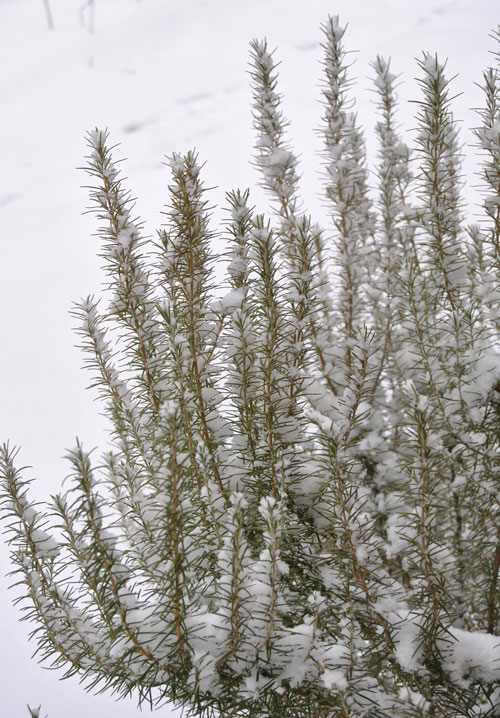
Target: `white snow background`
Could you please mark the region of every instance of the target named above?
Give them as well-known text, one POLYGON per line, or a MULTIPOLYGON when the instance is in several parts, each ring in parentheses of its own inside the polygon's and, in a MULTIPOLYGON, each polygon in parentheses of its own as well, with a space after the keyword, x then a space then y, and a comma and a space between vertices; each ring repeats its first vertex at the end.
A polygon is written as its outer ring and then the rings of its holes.
MULTIPOLYGON (((317 196, 322 186, 318 176, 320 140, 315 131, 320 125, 320 25, 330 12, 350 24, 344 40, 356 62, 350 74, 358 79, 355 90, 359 121, 367 129, 369 158, 376 158, 371 63, 378 54, 392 58, 392 71, 403 74, 399 95, 402 103, 401 121, 408 130, 415 126, 409 99, 419 98, 416 58, 425 50, 448 59, 448 74, 460 76, 453 82, 455 114, 461 122, 465 144, 473 141, 469 128, 477 123, 471 108, 481 104, 481 93, 474 83, 481 82, 482 70, 493 61, 488 52, 496 47, 487 34, 500 23, 497 0, 251 0, 95 0, 94 33, 89 32, 90 15, 83 0, 50 0, 55 28, 48 31, 42 0, 0 0, 0 334, 0 440, 23 446, 18 462, 35 466, 26 476, 37 476, 33 494, 41 500, 58 491, 69 467, 61 457, 78 435, 86 447, 105 446, 105 422, 91 392, 85 390, 90 378, 81 369, 83 359, 72 333, 71 303, 99 290, 103 277, 99 270, 95 217, 82 214, 87 204, 86 176, 76 168, 84 165, 86 130, 109 127, 112 143, 121 143, 114 156, 129 158, 122 166, 149 235, 162 223, 160 212, 167 199, 168 169, 162 165, 165 154, 196 148, 205 164, 204 175, 212 203, 223 204, 226 190, 255 186, 257 176, 249 161, 253 146, 248 68, 248 42, 266 36, 282 62, 280 90, 284 93, 284 109, 292 123, 289 137, 301 160, 304 202, 321 222, 326 214, 317 196)), ((0 543, 0 714, 6 718, 28 718, 27 705, 42 705, 41 718, 131 718, 140 714, 133 700, 116 703, 112 697, 87 695, 76 678, 58 682, 59 673, 44 670, 29 658, 35 647, 26 640, 31 625, 19 622, 20 612, 10 604, 16 592, 7 590, 8 550, 0 543)), ((469 183, 475 184, 473 151, 467 148, 464 169, 469 183)), ((174 709, 163 708, 158 715, 179 715, 174 709)), ((254 198, 263 210, 260 192, 254 198)))

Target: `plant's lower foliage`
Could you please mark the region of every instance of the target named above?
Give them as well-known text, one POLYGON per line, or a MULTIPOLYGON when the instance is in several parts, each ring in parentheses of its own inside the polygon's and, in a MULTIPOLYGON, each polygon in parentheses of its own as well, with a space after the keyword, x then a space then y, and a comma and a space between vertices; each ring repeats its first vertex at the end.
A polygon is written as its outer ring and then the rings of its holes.
POLYGON ((417 148, 413 155, 396 132, 394 77, 382 57, 374 65, 380 112, 377 200, 370 195, 362 135, 351 112, 342 27, 331 17, 325 26, 324 121, 327 193, 334 229, 331 239, 299 211, 297 162, 286 141, 275 63, 264 42, 252 42, 257 161, 275 218, 254 215, 248 191, 229 193, 228 252, 224 259, 212 255, 208 209, 195 154, 173 155, 168 222, 148 246, 111 156, 105 131, 90 132, 89 172, 96 182, 90 194, 99 218, 110 301, 105 310, 90 296, 74 310, 87 363, 112 425, 112 445, 96 466, 79 442, 68 454, 73 485, 44 511, 31 504, 12 449, 5 444, 0 453, 4 508, 27 618, 34 621, 39 657, 82 677, 87 684, 152 702, 172 701, 189 709, 191 715, 289 718, 488 717, 500 716, 500 387, 498 289, 500 278, 500 93, 496 68, 485 73, 486 106, 476 133, 485 154, 485 219, 482 225, 464 228, 460 200, 459 146, 442 64, 424 54, 417 148), (217 293, 213 270, 220 258, 227 262, 226 292, 217 293), (328 276, 332 258, 336 262, 337 280, 328 276))

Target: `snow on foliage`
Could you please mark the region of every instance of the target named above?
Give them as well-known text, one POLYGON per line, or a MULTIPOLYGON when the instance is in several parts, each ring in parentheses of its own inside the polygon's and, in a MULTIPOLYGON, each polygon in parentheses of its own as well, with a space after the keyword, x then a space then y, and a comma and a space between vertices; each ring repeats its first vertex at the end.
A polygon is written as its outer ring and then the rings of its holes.
POLYGON ((274 57, 263 40, 251 42, 256 161, 272 207, 271 217, 255 214, 248 190, 228 193, 227 282, 216 296, 209 210, 196 154, 171 153, 168 219, 153 242, 144 237, 108 144, 107 131, 89 132, 88 171, 95 184, 90 193, 98 218, 110 301, 105 308, 90 296, 74 308, 86 363, 112 425, 112 445, 96 464, 79 441, 69 453, 72 489, 53 498, 47 513, 30 503, 12 448, 4 444, 1 453, 3 508, 8 519, 15 572, 26 587, 26 616, 35 622, 40 657, 122 695, 137 691, 141 701, 173 700, 197 716, 447 717, 500 715, 500 497, 498 480, 500 447, 500 293, 500 92, 497 67, 484 74, 485 104, 476 133, 483 157, 484 215, 482 223, 465 227, 461 196, 460 145, 444 63, 426 53, 420 62, 421 84, 416 145, 408 148, 397 130, 395 76, 381 56, 373 64, 379 112, 377 184, 370 188, 363 135, 354 112, 343 28, 335 16, 324 23, 323 154, 325 193, 333 226, 323 230, 300 210, 298 162, 288 143, 274 57))

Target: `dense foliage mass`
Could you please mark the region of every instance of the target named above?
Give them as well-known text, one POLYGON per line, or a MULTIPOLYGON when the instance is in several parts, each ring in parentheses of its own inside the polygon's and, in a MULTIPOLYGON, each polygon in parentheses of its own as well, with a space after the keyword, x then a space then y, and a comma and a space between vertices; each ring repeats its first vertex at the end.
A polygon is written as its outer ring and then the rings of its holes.
POLYGON ((336 17, 327 19, 324 29, 323 119, 325 186, 333 229, 321 230, 299 207, 297 161, 287 142, 274 60, 265 42, 252 42, 254 113, 258 165, 272 204, 272 219, 254 213, 248 191, 228 194, 226 290, 217 292, 208 210, 196 155, 172 155, 168 222, 153 241, 144 238, 102 130, 89 133, 91 197, 99 220, 109 302, 103 310, 91 296, 75 309, 87 362, 112 424, 112 446, 95 466, 80 443, 68 453, 74 483, 42 512, 32 503, 8 445, 2 449, 3 506, 9 517, 13 557, 27 592, 25 608, 36 627, 39 655, 82 676, 90 688, 99 685, 124 694, 137 689, 142 700, 174 700, 201 716, 347 717, 500 716, 500 483, 500 93, 497 67, 484 72, 485 104, 476 133, 482 156, 483 220, 466 227, 461 201, 460 146, 443 65, 434 56, 422 55, 417 145, 411 151, 397 133, 395 77, 380 56, 373 65, 380 112, 377 187, 369 188, 363 137, 352 109, 342 28, 336 17))

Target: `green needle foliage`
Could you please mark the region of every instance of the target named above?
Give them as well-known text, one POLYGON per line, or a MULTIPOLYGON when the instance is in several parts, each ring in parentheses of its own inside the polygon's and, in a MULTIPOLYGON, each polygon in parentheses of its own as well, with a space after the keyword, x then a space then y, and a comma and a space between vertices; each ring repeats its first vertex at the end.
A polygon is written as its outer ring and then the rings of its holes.
POLYGON ((466 226, 461 197, 460 145, 443 64, 427 53, 421 58, 416 147, 411 151, 397 132, 395 77, 381 56, 373 64, 379 111, 377 184, 370 188, 363 136, 352 108, 343 29, 335 16, 324 24, 323 134, 325 191, 333 227, 322 231, 300 208, 296 159, 287 142, 273 55, 261 41, 251 42, 257 161, 271 204, 271 218, 254 213, 248 191, 228 193, 226 293, 217 294, 209 212, 196 154, 172 154, 167 222, 154 241, 144 239, 103 130, 88 134, 90 195, 98 219, 109 301, 104 309, 90 296, 74 309, 86 361, 112 427, 112 445, 95 464, 80 442, 68 453, 73 485, 41 511, 31 503, 12 448, 5 444, 1 453, 3 502, 26 618, 34 621, 39 657, 95 686, 153 703, 171 700, 198 716, 315 718, 492 717, 500 715, 500 302, 500 90, 498 65, 484 73, 484 104, 476 134, 482 156, 483 218, 479 225, 466 226))

